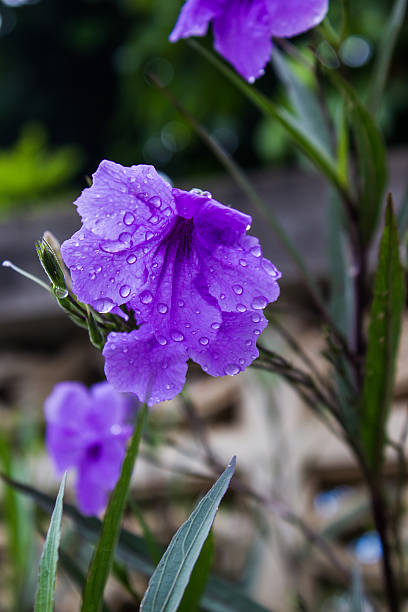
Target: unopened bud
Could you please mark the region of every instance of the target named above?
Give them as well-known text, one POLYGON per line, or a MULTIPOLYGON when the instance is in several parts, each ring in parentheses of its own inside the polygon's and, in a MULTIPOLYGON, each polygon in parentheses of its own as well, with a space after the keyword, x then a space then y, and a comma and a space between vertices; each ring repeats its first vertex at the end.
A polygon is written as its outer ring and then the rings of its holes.
POLYGON ((51 245, 44 239, 36 244, 37 253, 43 268, 45 271, 53 286, 56 297, 63 298, 69 294, 66 285, 64 273, 59 260, 51 245))
POLYGON ((89 309, 88 318, 88 325, 89 337, 91 342, 97 349, 102 350, 105 344, 105 338, 98 325, 91 311, 89 309))

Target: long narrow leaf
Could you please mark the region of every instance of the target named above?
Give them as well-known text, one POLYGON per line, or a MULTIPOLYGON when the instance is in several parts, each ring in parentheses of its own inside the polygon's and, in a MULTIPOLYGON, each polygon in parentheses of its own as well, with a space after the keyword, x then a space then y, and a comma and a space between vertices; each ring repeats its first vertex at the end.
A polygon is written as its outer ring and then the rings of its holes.
POLYGON ((61 523, 63 507, 63 500, 66 478, 66 474, 64 474, 56 501, 54 510, 52 514, 49 528, 40 561, 39 578, 35 603, 34 612, 53 612, 54 606, 55 585, 58 559, 58 554, 61 530, 61 523))
POLYGON ((232 82, 240 90, 245 94, 247 98, 259 108, 263 113, 276 119, 304 153, 326 177, 339 192, 342 196, 349 197, 348 188, 343 176, 339 172, 335 161, 331 155, 327 152, 317 138, 304 129, 300 121, 283 108, 274 104, 254 87, 243 80, 225 64, 218 59, 215 55, 203 48, 200 44, 190 39, 187 43, 199 52, 232 82))
MULTIPOLYGON (((241 589, 230 582, 216 576, 210 576, 201 604, 202 609, 206 612, 252 612, 272 612, 248 597, 241 589)), ((154 570, 150 557, 149 550, 143 538, 132 533, 122 527, 115 553, 116 558, 122 562, 128 567, 146 576, 151 576, 154 570)), ((64 504, 64 514, 71 519, 82 536, 92 543, 98 541, 103 522, 94 517, 88 517, 81 515, 75 507, 70 504, 64 504)), ((53 506, 53 499, 49 496, 28 485, 23 484, 9 478, 2 474, 2 479, 17 490, 33 499, 44 511, 51 513, 53 506)))
POLYGON ((100 537, 90 564, 89 572, 83 595, 82 612, 100 612, 103 605, 103 596, 105 587, 113 562, 122 519, 127 497, 131 477, 147 415, 147 407, 145 403, 139 412, 136 424, 122 467, 120 478, 110 498, 102 526, 100 537))
POLYGON ((189 518, 176 533, 151 578, 140 608, 141 612, 176 612, 188 583, 195 564, 213 523, 219 505, 228 487, 235 469, 235 459, 234 457, 221 476, 197 506, 189 518))
POLYGON ((201 550, 200 554, 192 572, 181 602, 176 612, 197 612, 209 575, 213 559, 214 551, 214 539, 212 529, 210 532, 201 550))
POLYGON ((377 60, 374 65, 368 106, 374 114, 379 110, 385 88, 395 46, 403 23, 407 7, 407 0, 395 0, 393 8, 383 30, 381 41, 377 53, 377 60))
POLYGON ((363 409, 361 425, 361 436, 368 464, 376 473, 380 469, 383 457, 386 423, 392 398, 395 373, 395 365, 400 333, 402 316, 405 300, 405 285, 404 270, 400 261, 398 231, 390 195, 386 211, 385 227, 380 246, 378 266, 375 279, 374 296, 370 314, 369 333, 363 394, 363 409))

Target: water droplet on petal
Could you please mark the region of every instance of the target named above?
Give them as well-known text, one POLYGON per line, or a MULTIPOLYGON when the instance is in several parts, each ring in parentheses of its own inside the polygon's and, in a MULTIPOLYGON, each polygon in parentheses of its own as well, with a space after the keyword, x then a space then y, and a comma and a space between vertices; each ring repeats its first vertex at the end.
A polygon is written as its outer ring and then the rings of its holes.
POLYGON ((145 240, 147 241, 151 240, 154 236, 154 235, 151 231, 147 231, 145 234, 145 240))
POLYGON ((226 375, 233 376, 239 373, 240 369, 236 364, 232 363, 225 366, 224 371, 226 375))
POLYGON ((275 278, 279 277, 279 273, 276 267, 269 260, 265 259, 263 259, 262 264, 263 268, 267 273, 269 275, 274 278, 275 278))
POLYGON ((211 324, 211 328, 215 330, 218 330, 220 328, 220 324, 221 323, 215 322, 211 324))
POLYGON ((98 265, 95 269, 95 271, 97 274, 101 272, 102 270, 102 266, 98 265))
POLYGON ((159 221, 159 217, 156 215, 152 215, 148 220, 151 224, 156 225, 159 221))
POLYGON ((133 254, 132 254, 128 256, 126 260, 128 264, 132 264, 136 262, 137 261, 137 257, 133 254))
POLYGON ((251 254, 256 257, 260 257, 262 253, 261 254, 261 249, 259 245, 256 245, 250 249, 251 254))
POLYGON ((242 267, 247 267, 247 265, 248 265, 246 260, 242 259, 241 260, 240 258, 239 263, 242 267))
POLYGON ((180 299, 178 302, 178 306, 180 307, 184 307, 185 303, 184 301, 180 299))
POLYGON ((239 361, 240 364, 243 365, 244 365, 245 361, 243 358, 240 358, 239 361))
POLYGON ((206 337, 202 337, 199 339, 199 343, 204 346, 205 346, 209 343, 209 339, 206 337))
POLYGON ((258 296, 253 299, 252 304, 251 303, 253 309, 259 310, 265 308, 267 305, 267 299, 263 296, 258 296))
POLYGON ((129 226, 133 224, 135 220, 135 218, 134 216, 130 211, 126 212, 123 218, 123 221, 125 225, 129 226))
POLYGON ((131 289, 129 285, 123 285, 122 287, 121 285, 119 292, 121 296, 121 297, 126 298, 130 295, 131 291, 131 289))
POLYGON ((95 301, 95 308, 98 312, 103 313, 107 313, 111 311, 114 306, 114 304, 112 300, 108 298, 102 298, 95 301))
POLYGON ((147 291, 143 291, 140 296, 140 301, 144 304, 148 304, 152 302, 153 300, 153 296, 151 292, 146 290, 147 291))
POLYGON ((246 312, 247 309, 245 305, 243 304, 239 304, 236 306, 236 310, 241 313, 246 312))
POLYGON ((253 333, 258 336, 259 334, 260 336, 261 331, 259 329, 255 329, 253 333))
POLYGON ((119 241, 125 246, 130 246, 131 242, 131 234, 128 232, 122 232, 119 236, 119 241))
POLYGON ((158 209, 160 209, 162 202, 161 198, 158 196, 152 196, 148 201, 151 205, 158 209))
POLYGON ((158 312, 162 314, 166 314, 168 311, 168 307, 167 305, 163 303, 159 303, 157 307, 158 308, 158 312))
POLYGON ((171 336, 174 341, 176 342, 180 342, 184 340, 184 335, 180 332, 176 330, 172 332, 171 331, 171 336))
POLYGON ((233 285, 233 290, 235 294, 240 295, 243 293, 243 289, 241 285, 233 285))
POLYGON ((246 340, 245 344, 247 345, 245 346, 249 346, 247 347, 251 346, 252 342, 251 340, 246 340))
POLYGON ((252 320, 254 323, 258 323, 261 319, 260 315, 258 313, 254 313, 252 316, 252 320))
POLYGON ((162 346, 165 346, 167 343, 167 339, 163 336, 158 336, 157 339, 158 343, 162 346))
POLYGON ((226 294, 220 294, 220 299, 223 300, 224 300, 226 296, 224 295, 226 294))

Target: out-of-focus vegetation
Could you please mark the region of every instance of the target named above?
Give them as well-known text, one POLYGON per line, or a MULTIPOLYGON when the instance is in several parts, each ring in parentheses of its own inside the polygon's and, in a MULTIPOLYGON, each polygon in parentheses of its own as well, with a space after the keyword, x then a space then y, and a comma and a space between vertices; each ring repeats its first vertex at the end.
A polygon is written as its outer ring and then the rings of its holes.
MULTIPOLYGON (((76 189, 83 185, 83 176, 93 170, 104 156, 125 164, 151 162, 171 176, 215 170, 218 164, 179 114, 149 80, 148 74, 154 72, 194 116, 245 166, 287 160, 293 153, 286 136, 273 120, 263 118, 210 66, 184 42, 168 44, 169 24, 175 23, 182 2, 163 0, 72 0, 68 3, 49 0, 0 0, 0 74, 2 94, 0 98, 0 176, 0 203, 37 200, 70 183, 76 189), (24 131, 26 123, 36 122, 36 131, 24 131), (49 134, 50 155, 45 150, 44 134, 49 134)), ((390 4, 382 0, 356 0, 352 3, 349 35, 340 51, 350 76, 362 91, 366 90, 374 58, 372 50, 380 35, 390 4)), ((406 81, 405 56, 408 44, 407 30, 401 36, 386 97, 382 119, 389 142, 395 145, 406 140, 408 87, 406 81)), ((257 84, 266 94, 282 100, 284 91, 273 78, 269 67, 267 76, 257 84)), ((341 2, 331 0, 330 17, 334 24, 338 23, 341 2)), ((306 64, 301 78, 309 80, 306 64)), ((332 104, 337 104, 333 93, 332 104)))

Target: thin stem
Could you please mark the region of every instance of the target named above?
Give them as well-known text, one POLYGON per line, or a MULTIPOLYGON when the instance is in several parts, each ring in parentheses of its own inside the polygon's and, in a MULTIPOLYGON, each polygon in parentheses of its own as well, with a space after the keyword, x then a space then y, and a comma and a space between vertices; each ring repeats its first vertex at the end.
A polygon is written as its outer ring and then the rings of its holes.
POLYGON ((35 283, 50 292, 52 292, 51 287, 37 277, 22 269, 17 266, 7 259, 2 262, 2 267, 8 267, 12 269, 16 272, 35 283))

